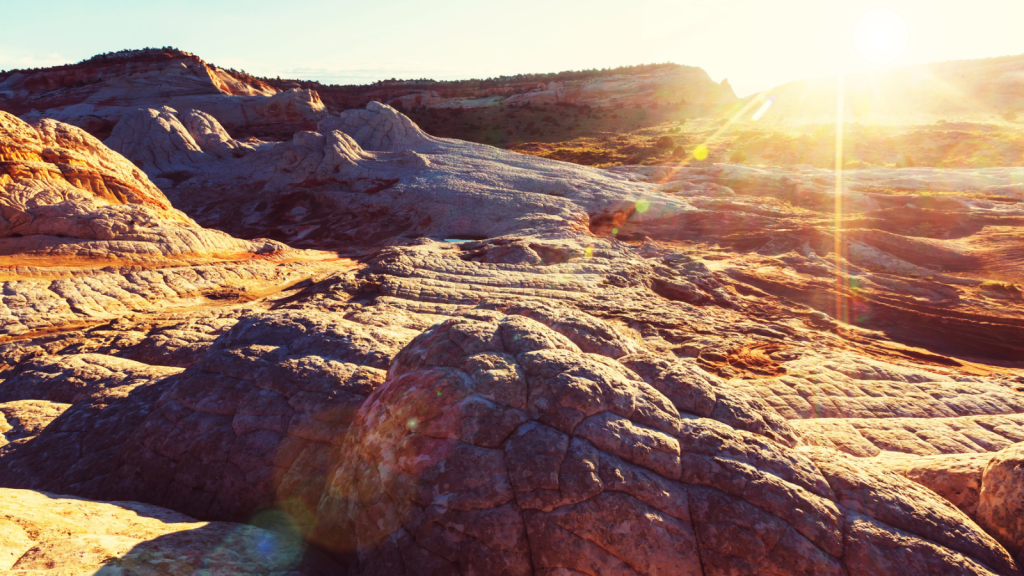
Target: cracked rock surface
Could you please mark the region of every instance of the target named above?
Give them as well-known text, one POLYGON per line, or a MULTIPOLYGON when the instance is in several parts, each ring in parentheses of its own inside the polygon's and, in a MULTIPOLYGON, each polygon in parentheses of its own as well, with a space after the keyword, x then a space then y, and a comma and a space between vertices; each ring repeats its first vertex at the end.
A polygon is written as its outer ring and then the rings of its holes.
MULTIPOLYGON (((0 211, 24 232, 68 225, 69 234, 0 237, 11 259, 0 271, 0 484, 13 495, 0 506, 3 518, 28 516, 18 498, 55 498, 88 506, 155 507, 187 517, 134 533, 83 529, 90 542, 124 536, 87 560, 109 571, 153 554, 169 563, 194 561, 203 533, 269 528, 305 552, 259 569, 229 545, 217 570, 264 573, 428 574, 1020 574, 1020 448, 1024 442, 1021 301, 1011 287, 996 288, 979 271, 1018 274, 1016 206, 983 206, 971 190, 1001 188, 1002 168, 986 174, 852 174, 850 227, 837 236, 822 211, 831 185, 819 174, 743 168, 596 170, 428 136, 387 105, 333 116, 281 143, 232 140, 214 115, 183 107, 142 109, 123 119, 109 141, 142 169, 75 129, 45 119, 34 127, 3 115, 0 211), (885 210, 873 186, 885 181, 947 183, 966 196, 940 210, 958 232, 898 227, 914 211, 885 210), (128 213, 150 214, 153 227, 123 225, 128 213), (215 529, 168 527, 195 519, 215 529)), ((14 562, 67 562, 65 540, 21 536, 13 528, 0 553, 14 562)))
POLYGON ((954 507, 907 480, 832 452, 800 452, 679 408, 633 372, 609 358, 587 354, 560 335, 520 316, 492 321, 447 321, 420 335, 395 358, 387 380, 363 405, 318 509, 322 540, 344 542, 357 551, 362 574, 478 573, 521 574, 572 571, 581 573, 702 574, 757 573, 791 574, 866 573, 894 568, 894 560, 905 568, 942 573, 1013 573, 1016 569, 1006 552, 954 507), (889 545, 903 542, 899 558, 888 558, 889 545))

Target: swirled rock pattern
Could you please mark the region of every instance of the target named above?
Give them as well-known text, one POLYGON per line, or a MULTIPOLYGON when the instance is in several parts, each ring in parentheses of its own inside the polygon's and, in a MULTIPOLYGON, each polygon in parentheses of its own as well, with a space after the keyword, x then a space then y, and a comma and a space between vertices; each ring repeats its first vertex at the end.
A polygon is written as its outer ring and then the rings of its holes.
POLYGON ((106 138, 119 122, 139 108, 159 108, 163 106, 199 110, 211 115, 238 133, 268 135, 286 135, 298 130, 311 128, 327 113, 316 92, 297 88, 278 88, 247 75, 230 72, 207 63, 193 54, 172 49, 124 50, 98 56, 76 64, 49 69, 13 71, 0 74, 0 108, 31 119, 50 118, 80 127, 101 138, 106 138))
POLYGON ((256 243, 237 240, 222 233, 201 228, 183 213, 173 208, 162 192, 150 182, 143 172, 81 129, 44 119, 35 128, 5 112, 0 112, 0 187, 0 256, 15 264, 26 257, 102 257, 143 260, 165 257, 190 256, 194 257, 267 252, 286 249, 283 245, 267 242, 256 243))
MULTIPOLYGON (((1019 364, 1021 308, 1012 283, 982 280, 978 271, 998 252, 1001 273, 1014 274, 1014 207, 997 214, 966 202, 961 220, 1007 227, 985 251, 959 239, 896 235, 894 211, 859 217, 863 230, 838 237, 806 198, 725 186, 733 171, 593 170, 427 136, 398 111, 373 104, 273 144, 234 140, 213 115, 188 108, 141 109, 108 140, 149 174, 72 127, 6 118, 4 169, 14 174, 0 199, 40 226, 47 206, 71 203, 77 222, 99 211, 93 231, 124 210, 143 210, 159 221, 143 259, 139 227, 109 225, 96 251, 61 260, 11 244, 11 263, 0 270, 0 486, 99 500, 144 502, 206 521, 259 523, 269 513, 285 531, 327 553, 350 574, 1017 574, 1020 557, 1013 518, 1015 450, 1024 439, 1024 375, 1019 364), (22 187, 59 186, 73 200, 20 202, 22 187), (115 196, 68 178, 65 166, 88 166, 115 196), (191 218, 245 238, 269 237, 334 253, 294 250, 275 240, 239 240, 198 226, 191 218), (922 255, 930 249, 960 269, 932 270, 922 255), (170 238, 169 229, 191 231, 195 247, 170 238), (65 160, 45 160, 49 149, 69 150, 65 160), (211 250, 213 235, 236 252, 211 250)), ((85 238, 52 235, 53 246, 79 246, 85 238)), ((973 176, 947 177, 968 194, 973 176)), ((808 191, 824 194, 827 184, 807 176, 808 191)), ((767 170, 749 177, 768 186, 776 175, 767 170)), ((852 207, 875 201, 868 193, 848 198, 852 207)), ((3 544, 4 554, 22 559, 21 545, 3 544)), ((62 557, 56 544, 31 558, 62 557)), ((121 563, 138 555, 117 547, 121 563)))

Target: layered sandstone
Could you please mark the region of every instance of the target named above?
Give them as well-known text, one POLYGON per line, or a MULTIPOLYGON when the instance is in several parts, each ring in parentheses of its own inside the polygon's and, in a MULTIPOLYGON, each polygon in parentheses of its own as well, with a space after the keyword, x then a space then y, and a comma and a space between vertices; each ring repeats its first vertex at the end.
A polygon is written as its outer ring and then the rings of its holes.
MULTIPOLYGON (((191 136, 171 110, 158 113, 168 120, 142 126, 129 138, 113 139, 110 144, 157 176, 174 173, 178 181, 160 179, 174 201, 207 226, 224 229, 239 237, 264 236, 307 247, 370 245, 392 237, 475 238, 585 230, 622 239, 717 244, 734 254, 715 266, 736 281, 813 308, 832 319, 867 328, 899 332, 900 340, 944 352, 1011 360, 1020 356, 1022 298, 1011 286, 1024 275, 1021 228, 1024 223, 1020 169, 950 170, 920 169, 858 170, 844 176, 837 215, 835 173, 823 170, 721 166, 694 168, 621 168, 603 171, 518 155, 489 147, 429 136, 393 108, 375 103, 321 121, 317 132, 299 132, 288 142, 247 147, 236 141, 203 150, 198 143, 218 129, 209 123, 191 136), (177 145, 138 146, 150 141, 177 145), (942 195, 922 194, 943 189, 942 195)), ((651 285, 661 296, 697 304, 716 300, 713 287, 666 278, 651 285)), ((157 118, 154 112, 140 112, 140 117, 157 118)))
MULTIPOLYGON (((836 186, 829 173, 720 166, 688 170, 590 169, 429 136, 395 109, 378 104, 326 119, 286 142, 256 144, 232 139, 214 117, 186 108, 138 110, 108 141, 165 189, 159 197, 141 171, 131 185, 182 209, 203 224, 243 237, 268 236, 301 246, 338 249, 357 260, 272 258, 139 267, 23 269, 3 285, 6 338, 0 342, 0 435, 0 486, 109 501, 143 502, 211 522, 246 522, 268 509, 354 574, 729 574, 1018 574, 1019 526, 1013 525, 1018 443, 1024 442, 1024 375, 1020 371, 1021 301, 1014 287, 1021 213, 1015 199, 1014 170, 858 172, 850 175, 836 215, 836 186), (883 182, 926 188, 942 183, 949 194, 923 199, 881 193, 883 182)), ((9 132, 28 142, 32 133, 19 125, 9 132)), ((190 559, 191 547, 168 556, 190 559)), ((133 552, 109 552, 127 562, 133 552)))
POLYGON ((0 111, 0 170, 0 255, 10 266, 30 257, 58 258, 63 257, 100 258, 142 261, 172 257, 210 257, 220 255, 267 253, 285 249, 283 245, 267 241, 256 243, 237 240, 219 232, 203 229, 181 212, 173 208, 164 194, 150 182, 143 172, 81 129, 51 120, 43 120, 33 126, 0 111))
POLYGON ((200 110, 217 118, 220 122, 239 133, 281 135, 312 126, 325 114, 324 106, 315 92, 298 89, 281 90, 245 74, 233 73, 209 64, 192 54, 168 49, 152 49, 119 52, 95 57, 77 64, 33 71, 14 71, 0 75, 0 109, 31 118, 52 118, 81 127, 104 139, 123 117, 138 108, 156 108, 167 106, 200 110))
POLYGON ((585 354, 567 339, 526 319, 507 318, 489 322, 449 321, 419 336, 395 359, 387 381, 362 408, 319 510, 326 541, 352 541, 364 574, 417 574, 428 568, 449 573, 527 574, 566 571, 581 573, 703 574, 712 573, 839 574, 885 570, 891 542, 902 541, 904 549, 897 562, 907 569, 1014 573, 1009 557, 957 510, 910 482, 832 454, 791 452, 777 443, 698 416, 691 402, 673 403, 638 376, 609 358, 585 354), (884 491, 901 496, 876 500, 884 491))

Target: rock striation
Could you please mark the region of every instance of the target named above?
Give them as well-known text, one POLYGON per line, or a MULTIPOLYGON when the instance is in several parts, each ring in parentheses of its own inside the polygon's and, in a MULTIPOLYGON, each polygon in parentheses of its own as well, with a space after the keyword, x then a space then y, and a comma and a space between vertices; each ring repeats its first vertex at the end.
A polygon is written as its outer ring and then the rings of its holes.
POLYGON ((193 54, 169 49, 126 50, 98 56, 77 64, 31 71, 14 71, 0 75, 0 109, 35 120, 47 117, 74 125, 104 139, 123 117, 140 108, 159 108, 163 106, 200 110, 215 117, 238 134, 272 136, 288 135, 297 130, 311 128, 326 111, 316 92, 297 88, 281 90, 245 74, 225 70, 207 63, 193 54))
MULTIPOLYGON (((136 146, 129 137, 110 144, 148 169, 175 202, 205 226, 223 229, 238 237, 270 237, 296 246, 349 248, 398 238, 476 239, 513 235, 560 234, 584 230, 632 242, 648 237, 662 242, 719 245, 736 255, 719 265, 732 279, 778 297, 812 307, 829 318, 872 329, 898 332, 900 340, 940 351, 1012 360, 1024 353, 1014 342, 1024 341, 1021 298, 1011 285, 1024 274, 1021 245, 1024 216, 1015 183, 1020 169, 957 170, 905 169, 856 171, 845 177, 841 213, 835 215, 835 175, 828 171, 717 166, 706 168, 622 168, 598 170, 522 156, 490 147, 428 136, 393 108, 375 103, 321 121, 317 132, 298 132, 289 143, 269 143, 250 149, 235 141, 232 156, 199 148, 202 133, 186 140, 186 131, 171 112, 141 112, 142 116, 167 118, 134 135, 138 142, 182 141, 182 145, 136 146), (885 185, 920 191, 948 189, 942 196, 894 195, 885 185)), ((651 285, 662 296, 697 304, 718 298, 691 281, 663 278, 651 285)), ((211 123, 204 133, 218 133, 211 123)))
POLYGON ((314 86, 326 104, 340 110, 363 107, 377 100, 399 108, 469 109, 494 106, 526 106, 571 105, 610 109, 686 105, 712 110, 738 101, 727 80, 716 82, 701 68, 671 64, 626 67, 614 70, 571 72, 450 82, 440 81, 381 81, 369 86, 336 86, 305 82, 301 84, 314 86))
POLYGON ((32 126, 5 112, 0 112, 0 187, 0 257, 14 264, 18 258, 35 257, 103 257, 132 261, 142 261, 174 257, 206 257, 266 253, 287 249, 282 245, 267 241, 256 243, 237 240, 219 232, 203 229, 181 212, 173 208, 164 194, 150 182, 143 172, 81 129, 51 120, 43 120, 32 126))
POLYGON ((981 492, 978 507, 978 522, 998 540, 1016 557, 1019 564, 1024 557, 1024 521, 1022 521, 1022 489, 1024 489, 1024 445, 1019 444, 996 454, 984 468, 981 485, 981 492))
MULTIPOLYGON (((1021 559, 1016 510, 1020 443, 1024 442, 1024 373, 1020 372, 1021 300, 1015 290, 1020 208, 992 197, 1014 198, 1013 170, 859 172, 847 178, 846 210, 835 215, 835 184, 823 173, 722 166, 676 170, 642 168, 590 169, 430 136, 389 105, 377 104, 329 118, 281 143, 233 140, 214 115, 190 108, 151 108, 126 117, 104 145, 77 129, 44 119, 35 127, 5 115, 3 205, 18 206, 24 226, 46 226, 52 204, 109 227, 106 238, 53 236, 49 260, 84 242, 108 242, 86 259, 27 265, 35 253, 13 242, 0 301, 0 486, 27 498, 88 498, 81 506, 160 507, 201 521, 258 524, 269 513, 276 536, 309 543, 351 575, 398 574, 1018 574, 1021 559), (922 207, 877 190, 891 181, 949 190, 922 207), (138 229, 111 224, 127 209, 151 214, 154 249, 143 253, 138 229), (181 229, 237 247, 231 258, 201 242, 184 248, 167 229, 181 229), (56 186, 71 200, 20 202, 22 190, 56 186), (98 174, 110 196, 71 180, 63 165, 98 174), (953 227, 923 227, 925 216, 953 227), (335 250, 333 255, 287 246, 335 250)), ((103 548, 101 563, 120 567, 159 548, 168 562, 190 562, 204 546, 172 526, 124 534, 131 545, 103 548)), ((0 549, 18 563, 40 539, 17 537, 0 549)), ((62 543, 43 546, 30 562, 67 562, 62 543)), ((21 517, 13 496, 0 510, 21 517)))
POLYGON ((890 569, 894 560, 906 568, 933 572, 962 570, 1011 574, 1016 568, 1007 555, 960 512, 907 481, 832 454, 796 453, 767 439, 686 412, 622 365, 605 357, 585 354, 566 338, 525 318, 504 318, 495 322, 448 321, 420 335, 393 361, 388 381, 364 403, 318 510, 326 541, 352 541, 363 574, 471 573, 520 574, 558 572, 644 574, 758 573, 793 574, 863 573, 890 569), (894 492, 893 499, 864 502, 866 481, 871 495, 894 492), (898 559, 884 559, 892 542, 902 541, 903 551, 898 559), (928 498, 932 507, 912 500, 912 494, 928 498))

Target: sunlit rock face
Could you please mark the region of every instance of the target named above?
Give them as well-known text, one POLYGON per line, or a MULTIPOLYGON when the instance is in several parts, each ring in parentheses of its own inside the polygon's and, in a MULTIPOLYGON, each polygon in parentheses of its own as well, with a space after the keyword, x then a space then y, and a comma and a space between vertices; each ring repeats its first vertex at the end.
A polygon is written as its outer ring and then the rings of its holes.
MULTIPOLYGON (((1021 301, 1015 285, 1019 206, 989 196, 1014 196, 1013 172, 867 171, 850 174, 845 213, 835 214, 835 182, 816 171, 720 166, 696 169, 589 169, 428 135, 385 104, 328 118, 280 143, 233 140, 214 115, 189 108, 145 108, 124 119, 104 145, 75 129, 49 120, 33 126, 5 115, 3 205, 17 226, 45 226, 50 205, 61 205, 73 230, 106 230, 107 237, 34 234, 8 237, 15 266, 3 268, 0 351, 0 486, 97 500, 142 502, 204 521, 257 523, 268 513, 352 574, 820 574, 1016 574, 1015 455, 1024 439, 1024 380, 1020 371, 1021 301), (950 194, 913 207, 876 192, 879 183, 894 179, 925 188, 944 182, 950 194), (117 228, 125 209, 147 214, 159 225, 117 228), (18 196, 45 184, 71 200, 18 196), (233 257, 214 252, 207 237, 237 248, 233 257), (190 230, 197 243, 181 244, 167 230, 190 230), (285 243, 347 254, 294 250, 285 243)), ((202 548, 195 539, 167 557, 186 558, 202 548)), ((106 557, 132 559, 135 543, 106 557)))
MULTIPOLYGON (((573 235, 582 232, 632 241, 650 238, 663 242, 719 245, 717 271, 759 290, 810 307, 840 322, 885 331, 908 343, 925 346, 940 353, 1012 361, 1022 356, 1024 299, 1012 283, 1024 275, 1021 224, 1024 220, 1020 169, 952 170, 920 169, 871 169, 845 174, 840 212, 836 214, 835 174, 825 170, 722 166, 698 168, 620 168, 601 170, 525 156, 483 145, 428 136, 406 117, 386 105, 372 103, 364 110, 351 110, 321 121, 316 132, 297 132, 289 142, 254 144, 226 139, 214 120, 193 121, 194 112, 167 109, 136 112, 107 142, 145 169, 176 203, 205 226, 226 230, 237 237, 269 237, 302 247, 350 250, 420 237, 474 239, 507 236, 573 235), (892 188, 922 192, 922 197, 888 192, 892 188)), ((725 301, 713 288, 671 272, 650 286, 663 297, 694 304, 725 301)))
POLYGON ((0 156, 4 161, 0 178, 0 257, 27 256, 94 256, 107 254, 132 260, 179 256, 210 256, 222 254, 268 251, 286 248, 282 245, 240 241, 219 232, 201 228, 183 213, 173 208, 164 194, 152 184, 142 171, 79 128, 44 119, 34 127, 5 112, 0 112, 0 156))
POLYGON ((123 118, 139 108, 159 108, 163 106, 201 110, 240 134, 286 135, 298 130, 311 128, 327 113, 316 92, 297 88, 282 90, 247 75, 233 73, 209 64, 192 54, 169 49, 126 50, 96 57, 77 64, 56 68, 0 74, 0 96, 3 109, 34 121, 40 118, 50 118, 80 127, 102 139, 106 138, 123 118))
POLYGON ((477 573, 526 574, 563 570, 581 573, 701 574, 708 573, 841 574, 885 571, 896 566, 930 572, 1013 573, 1016 569, 1007 553, 948 502, 909 481, 831 452, 792 450, 765 438, 683 410, 636 374, 608 357, 586 354, 559 333, 519 316, 485 321, 449 321, 423 333, 394 359, 386 382, 363 405, 317 512, 324 543, 342 542, 357 551, 361 574, 477 573), (898 556, 890 554, 894 542, 901 542, 898 556))
POLYGON ((210 573, 229 574, 315 575, 336 573, 341 568, 285 531, 273 531, 249 525, 218 522, 201 522, 179 513, 146 504, 119 502, 97 502, 32 491, 0 488, 3 524, 0 569, 9 574, 55 573, 108 575, 164 573, 186 575, 210 573))
POLYGON ((1024 447, 1019 444, 996 454, 984 469, 978 512, 978 522, 1006 547, 1017 559, 1019 565, 1024 558, 1024 518, 1022 514, 1024 505, 1024 447))

